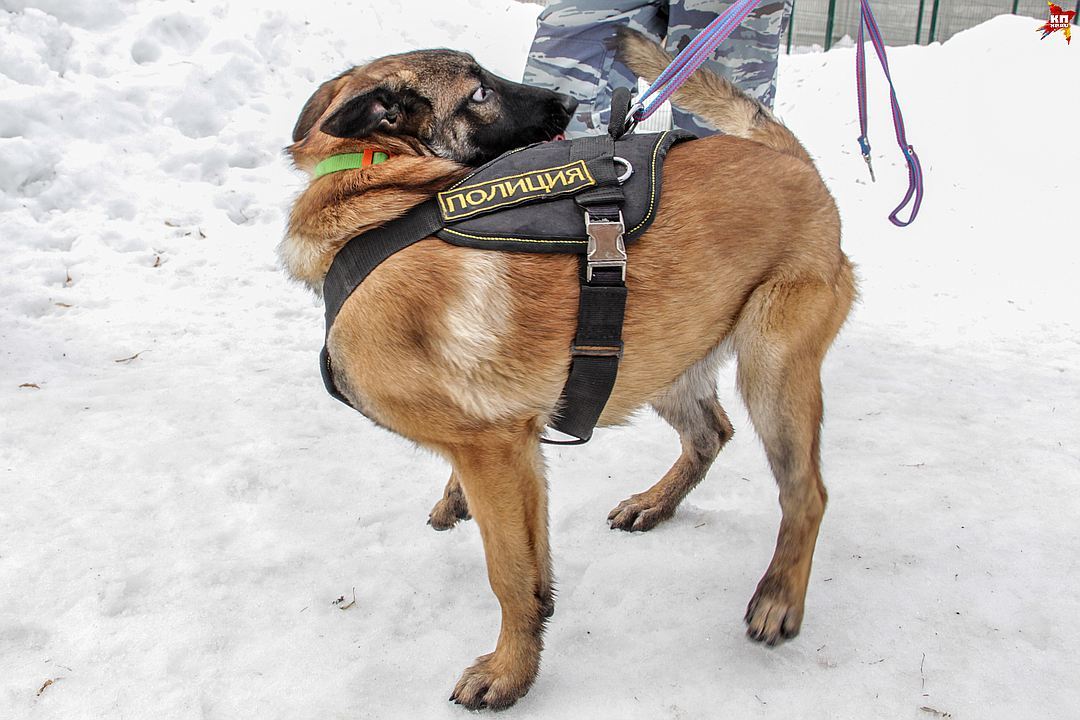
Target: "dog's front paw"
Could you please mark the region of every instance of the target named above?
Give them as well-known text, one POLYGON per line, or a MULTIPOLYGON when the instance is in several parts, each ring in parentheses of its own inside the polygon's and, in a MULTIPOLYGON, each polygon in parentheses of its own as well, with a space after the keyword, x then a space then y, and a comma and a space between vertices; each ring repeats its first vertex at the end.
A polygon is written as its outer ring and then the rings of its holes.
POLYGON ((535 678, 538 667, 538 656, 536 662, 504 662, 498 657, 498 653, 491 653, 478 658, 476 662, 462 674, 453 691, 450 700, 471 710, 486 709, 499 710, 510 706, 527 693, 535 678))
POLYGON ((467 520, 471 518, 467 502, 460 487, 448 488, 444 496, 434 506, 429 514, 428 524, 436 530, 441 531, 450 529, 460 520, 467 520))
POLYGON ((800 629, 804 611, 805 592, 794 589, 794 584, 782 575, 774 575, 767 573, 760 581, 754 595, 750 601, 744 618, 747 625, 747 635, 753 640, 766 643, 771 646, 783 640, 795 637, 800 629))
POLYGON ((651 496, 649 492, 645 492, 634 495, 623 501, 609 513, 608 518, 609 526, 613 529, 618 529, 626 531, 647 531, 674 514, 674 508, 668 504, 651 496))

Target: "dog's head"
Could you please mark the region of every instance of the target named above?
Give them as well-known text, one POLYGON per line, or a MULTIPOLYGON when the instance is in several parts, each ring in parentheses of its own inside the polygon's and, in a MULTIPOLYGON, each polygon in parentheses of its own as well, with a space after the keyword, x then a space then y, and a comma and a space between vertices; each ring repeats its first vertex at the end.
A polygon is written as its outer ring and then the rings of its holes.
POLYGON ((426 50, 388 56, 354 68, 322 84, 305 105, 293 130, 294 144, 288 149, 297 165, 304 167, 342 149, 342 140, 361 140, 392 153, 443 157, 463 165, 477 166, 511 149, 555 138, 565 129, 578 102, 570 96, 505 80, 483 69, 469 54, 448 50, 426 50))

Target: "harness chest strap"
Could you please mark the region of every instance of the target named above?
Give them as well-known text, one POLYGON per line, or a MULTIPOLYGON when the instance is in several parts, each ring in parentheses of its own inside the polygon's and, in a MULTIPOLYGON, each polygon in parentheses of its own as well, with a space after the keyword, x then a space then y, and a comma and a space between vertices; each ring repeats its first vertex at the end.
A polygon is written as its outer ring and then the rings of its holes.
MULTIPOLYGON (((336 255, 328 271, 323 284, 325 323, 325 338, 329 337, 330 330, 345 301, 360 284, 377 266, 397 252, 435 233, 442 225, 437 206, 432 199, 416 207, 407 214, 375 230, 352 238, 336 255)), ((336 399, 352 407, 352 403, 337 388, 333 375, 332 363, 325 340, 320 353, 320 365, 322 378, 327 391, 336 399)))
POLYGON ((550 425, 554 429, 577 439, 567 441, 541 439, 550 444, 581 444, 589 440, 615 384, 623 349, 621 336, 627 293, 625 282, 627 259, 623 237, 625 230, 621 208, 625 200, 625 194, 619 182, 614 161, 614 139, 608 134, 580 139, 571 146, 571 157, 583 159, 607 158, 608 162, 598 167, 598 186, 575 196, 575 203, 583 210, 588 242, 581 264, 578 323, 571 349, 571 367, 560 399, 559 412, 550 425))

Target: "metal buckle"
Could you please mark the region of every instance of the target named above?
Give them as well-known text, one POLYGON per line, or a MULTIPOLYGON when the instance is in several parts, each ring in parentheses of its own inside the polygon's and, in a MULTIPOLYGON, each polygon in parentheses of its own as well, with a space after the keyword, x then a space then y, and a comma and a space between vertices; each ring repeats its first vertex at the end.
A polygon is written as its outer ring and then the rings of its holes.
POLYGON ((612 159, 615 164, 624 166, 626 169, 622 174, 618 176, 617 180, 620 185, 624 184, 634 173, 634 169, 631 163, 627 159, 614 155, 612 159))
POLYGON ((592 220, 587 210, 585 216, 585 224, 588 237, 586 277, 587 282, 591 282, 594 268, 619 268, 621 281, 625 283, 626 275, 627 256, 623 239, 624 227, 623 217, 620 210, 618 221, 592 220))

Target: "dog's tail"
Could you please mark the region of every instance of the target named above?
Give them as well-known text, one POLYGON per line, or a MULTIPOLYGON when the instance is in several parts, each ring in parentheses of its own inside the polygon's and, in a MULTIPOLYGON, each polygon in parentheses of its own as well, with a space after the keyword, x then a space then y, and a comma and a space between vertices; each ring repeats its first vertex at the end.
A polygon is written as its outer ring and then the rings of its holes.
MULTIPOLYGON (((812 161, 805 149, 790 131, 761 103, 745 94, 720 75, 702 67, 692 74, 672 97, 673 104, 710 122, 724 133, 755 141, 779 152, 790 155, 812 165, 812 161)), ((668 66, 672 59, 664 49, 643 34, 622 26, 617 32, 617 58, 637 75, 651 82, 668 66)))

